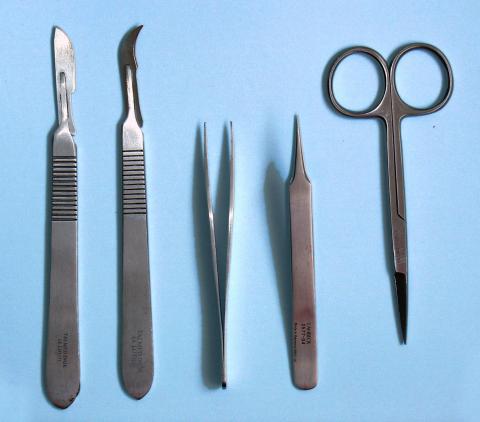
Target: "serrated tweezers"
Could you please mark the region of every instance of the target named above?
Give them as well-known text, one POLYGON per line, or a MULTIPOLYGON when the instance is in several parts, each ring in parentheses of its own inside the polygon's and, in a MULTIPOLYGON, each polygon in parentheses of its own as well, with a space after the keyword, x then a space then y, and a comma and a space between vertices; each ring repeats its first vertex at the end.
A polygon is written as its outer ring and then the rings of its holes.
POLYGON ((208 158, 208 145, 206 124, 204 124, 204 163, 205 183, 208 215, 209 219, 210 239, 213 272, 216 295, 217 310, 218 314, 221 354, 221 384, 224 390, 227 386, 226 357, 226 313, 228 294, 228 281, 230 269, 231 241, 233 225, 234 207, 234 146, 233 125, 230 121, 229 172, 228 211, 226 246, 226 253, 225 272, 221 271, 220 266, 224 264, 219 262, 219 254, 217 251, 215 220, 210 190, 210 184, 208 158), (224 274, 224 280, 220 280, 220 274, 224 274), (224 296, 222 299, 222 290, 224 296))

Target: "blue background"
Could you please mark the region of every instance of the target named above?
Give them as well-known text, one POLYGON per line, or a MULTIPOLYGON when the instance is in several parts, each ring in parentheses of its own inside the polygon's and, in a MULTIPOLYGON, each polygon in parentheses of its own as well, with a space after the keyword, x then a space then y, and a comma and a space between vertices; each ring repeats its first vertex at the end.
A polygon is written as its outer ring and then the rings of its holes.
MULTIPOLYGON (((363 421, 476 421, 480 412, 480 299, 479 233, 480 183, 479 103, 480 81, 478 2, 427 1, 235 2, 107 1, 98 2, 34 1, 2 2, 0 89, 1 131, 0 177, 1 183, 0 402, 1 420, 95 420, 264 421, 268 420, 363 421), (436 44, 451 61, 455 79, 454 94, 445 108, 432 115, 404 120, 402 127, 408 220, 410 296, 408 346, 399 346, 392 298, 383 132, 380 121, 347 119, 332 110, 325 98, 324 81, 327 63, 342 48, 364 44, 389 57, 396 48, 414 40, 436 44), (44 331, 45 279, 49 269, 46 244, 48 147, 56 118, 52 68, 52 25, 62 26, 74 44, 77 68, 77 90, 73 97, 79 169, 79 297, 81 348, 81 393, 70 408, 62 412, 48 404, 42 388, 42 353, 44 331), (135 24, 145 24, 137 42, 138 78, 146 147, 155 360, 155 378, 150 393, 138 403, 123 393, 118 372, 118 162, 117 126, 124 111, 116 51, 123 34, 135 24), (312 391, 299 391, 291 383, 288 346, 290 274, 285 188, 290 169, 294 113, 300 114, 307 170, 313 183, 318 334, 319 385, 312 391), (208 121, 214 193, 219 171, 225 123, 232 119, 236 134, 236 200, 228 315, 228 352, 229 388, 224 392, 216 386, 216 316, 210 269, 198 126, 208 121)), ((438 65, 425 54, 413 53, 402 64, 397 79, 401 92, 414 103, 425 104, 437 94, 442 80, 438 65)), ((376 74, 365 59, 355 58, 341 68, 335 82, 338 96, 355 108, 375 93, 376 74)))

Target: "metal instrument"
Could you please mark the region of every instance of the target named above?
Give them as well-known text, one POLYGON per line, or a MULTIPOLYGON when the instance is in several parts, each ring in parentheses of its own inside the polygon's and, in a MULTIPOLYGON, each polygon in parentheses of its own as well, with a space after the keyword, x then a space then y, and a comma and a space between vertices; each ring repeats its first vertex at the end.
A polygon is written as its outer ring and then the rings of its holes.
POLYGON ((221 264, 218 258, 219 254, 217 251, 215 222, 210 189, 210 185, 208 161, 208 148, 206 122, 204 125, 204 163, 205 183, 210 232, 210 239, 212 258, 212 262, 217 304, 220 336, 221 358, 221 386, 225 389, 227 385, 226 364, 226 316, 227 300, 228 296, 227 292, 229 272, 230 268, 231 244, 234 210, 234 144, 233 125, 230 121, 230 138, 229 161, 229 193, 228 216, 226 245, 225 280, 220 280, 219 274, 222 273, 219 267, 221 264), (223 281, 224 298, 221 297, 221 284, 223 281))
POLYGON ((448 102, 453 90, 453 75, 451 67, 445 55, 437 48, 431 45, 422 43, 414 43, 405 46, 395 55, 389 68, 386 60, 376 51, 367 47, 354 47, 343 52, 335 59, 329 72, 328 85, 329 96, 334 108, 339 112, 349 117, 364 118, 381 118, 386 126, 389 196, 392 236, 395 286, 402 342, 406 344, 407 338, 407 312, 408 306, 407 283, 407 243, 405 201, 401 138, 401 121, 404 117, 425 115, 438 111, 448 102), (443 65, 447 73, 447 87, 441 100, 429 108, 419 108, 411 107, 402 100, 397 91, 395 76, 399 60, 407 53, 416 49, 422 49, 433 53, 443 65), (379 103, 369 110, 358 112, 348 110, 337 102, 333 90, 333 80, 335 71, 343 59, 355 53, 361 53, 369 55, 381 66, 385 80, 385 90, 379 103))
POLYGON ((136 74, 137 66, 135 54, 135 44, 142 25, 128 32, 121 43, 119 60, 122 79, 125 91, 126 107, 126 118, 123 123, 122 138, 122 187, 123 209, 123 289, 122 312, 122 373, 124 386, 128 394, 134 398, 141 399, 149 390, 153 380, 153 350, 151 296, 150 288, 146 188, 143 134, 141 128, 143 123, 139 103, 136 74))
POLYGON ((289 188, 290 206, 292 278, 293 308, 293 362, 294 382, 297 387, 303 389, 310 389, 316 387, 317 381, 316 316, 313 231, 312 202, 312 186, 305 170, 299 121, 296 116, 296 127, 294 169, 289 188))
POLYGON ((77 154, 74 139, 75 130, 72 115, 71 96, 75 89, 75 64, 73 47, 67 35, 59 28, 54 28, 54 51, 58 125, 53 137, 52 158, 51 230, 51 252, 50 285, 45 379, 47 396, 54 405, 61 408, 66 408, 74 401, 79 392, 80 385, 77 278, 77 154))

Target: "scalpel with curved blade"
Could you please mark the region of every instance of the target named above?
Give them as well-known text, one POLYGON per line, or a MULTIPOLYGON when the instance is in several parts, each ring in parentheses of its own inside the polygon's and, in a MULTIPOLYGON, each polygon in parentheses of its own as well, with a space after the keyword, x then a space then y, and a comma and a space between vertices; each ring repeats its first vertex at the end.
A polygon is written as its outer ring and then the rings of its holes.
POLYGON ((124 386, 128 394, 134 398, 141 399, 150 389, 153 379, 153 354, 152 323, 147 216, 146 188, 143 134, 141 128, 143 123, 139 105, 136 75, 137 65, 135 54, 135 43, 142 26, 139 26, 127 33, 122 41, 120 49, 120 68, 125 90, 127 116, 122 127, 122 187, 123 209, 123 287, 122 310, 122 374, 124 386))

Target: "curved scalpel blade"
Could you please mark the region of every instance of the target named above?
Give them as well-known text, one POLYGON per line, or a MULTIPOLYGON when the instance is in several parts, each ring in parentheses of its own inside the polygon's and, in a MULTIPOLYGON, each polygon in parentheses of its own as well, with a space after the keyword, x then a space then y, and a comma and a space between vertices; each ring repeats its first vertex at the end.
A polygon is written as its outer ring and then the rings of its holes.
MULTIPOLYGON (((133 103, 135 115, 139 127, 142 127, 143 121, 140 108, 137 84, 136 71, 138 67, 135 52, 136 41, 139 33, 144 25, 140 25, 127 33, 121 41, 119 56, 120 66, 123 79, 124 81, 126 78, 126 67, 128 66, 131 70, 132 75, 133 95, 134 103, 133 103)), ((127 106, 128 108, 128 101, 127 106)))

